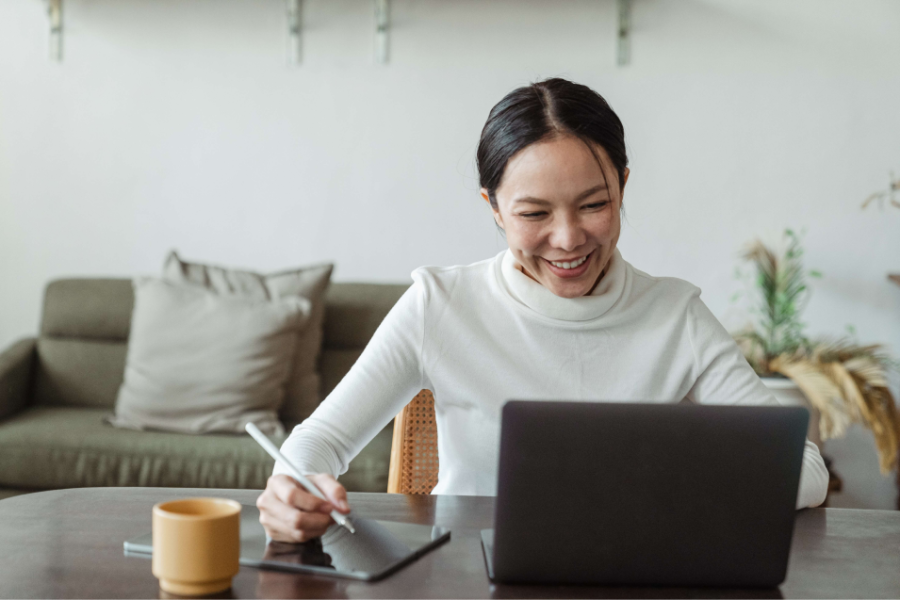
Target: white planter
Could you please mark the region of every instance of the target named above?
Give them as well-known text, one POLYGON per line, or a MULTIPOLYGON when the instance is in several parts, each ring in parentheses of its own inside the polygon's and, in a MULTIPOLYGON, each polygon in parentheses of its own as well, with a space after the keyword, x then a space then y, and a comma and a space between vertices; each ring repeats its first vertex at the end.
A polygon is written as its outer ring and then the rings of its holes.
POLYGON ((790 379, 785 378, 761 377, 761 380, 766 387, 770 389, 780 404, 787 406, 802 406, 807 408, 810 412, 810 420, 808 432, 808 438, 818 446, 820 451, 822 450, 822 444, 819 432, 819 413, 810 404, 805 395, 795 383, 790 379))

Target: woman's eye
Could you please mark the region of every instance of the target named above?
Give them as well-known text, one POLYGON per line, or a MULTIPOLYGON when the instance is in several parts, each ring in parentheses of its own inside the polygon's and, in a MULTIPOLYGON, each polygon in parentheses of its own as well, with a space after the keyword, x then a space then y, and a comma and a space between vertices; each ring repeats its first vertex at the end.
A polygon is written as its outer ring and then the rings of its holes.
POLYGON ((588 204, 583 206, 582 209, 595 210, 600 209, 606 206, 610 202, 606 201, 598 202, 588 204))
POLYGON ((520 216, 527 218, 537 218, 545 215, 547 213, 543 212, 532 212, 528 213, 520 213, 520 216))

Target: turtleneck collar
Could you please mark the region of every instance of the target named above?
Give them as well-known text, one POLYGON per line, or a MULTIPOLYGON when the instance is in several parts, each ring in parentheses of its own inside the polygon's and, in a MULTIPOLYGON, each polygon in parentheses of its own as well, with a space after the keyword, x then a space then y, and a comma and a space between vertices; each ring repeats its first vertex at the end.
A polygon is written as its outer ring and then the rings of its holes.
POLYGON ((611 309, 621 297, 624 291, 627 277, 625 261, 616 249, 602 278, 590 295, 576 298, 564 298, 556 295, 546 288, 523 273, 510 250, 506 251, 502 258, 500 271, 502 282, 514 301, 545 317, 567 321, 587 321, 601 317, 611 309))

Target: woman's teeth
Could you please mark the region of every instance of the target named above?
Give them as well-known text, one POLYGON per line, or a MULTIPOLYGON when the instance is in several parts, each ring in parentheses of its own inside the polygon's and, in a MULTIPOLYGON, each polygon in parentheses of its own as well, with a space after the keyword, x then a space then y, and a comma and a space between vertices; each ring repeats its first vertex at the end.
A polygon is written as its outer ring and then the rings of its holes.
POLYGON ((585 256, 572 262, 562 262, 548 261, 553 265, 559 268, 566 269, 573 269, 579 266, 585 262, 588 257, 585 256))

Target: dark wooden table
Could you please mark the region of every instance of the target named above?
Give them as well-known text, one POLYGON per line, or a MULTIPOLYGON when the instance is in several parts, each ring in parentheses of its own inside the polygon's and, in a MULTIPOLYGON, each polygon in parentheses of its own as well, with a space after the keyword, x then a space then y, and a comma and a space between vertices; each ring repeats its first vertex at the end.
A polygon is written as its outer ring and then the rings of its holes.
MULTIPOLYGON (((509 597, 829 597, 852 598, 900 597, 900 512, 867 510, 813 509, 798 513, 788 578, 778 590, 731 589, 613 588, 569 586, 492 586, 486 575, 478 530, 492 526, 493 498, 475 497, 350 494, 350 500, 357 516, 446 526, 452 529, 452 540, 381 582, 366 583, 242 567, 227 598, 325 598, 438 597, 466 598, 509 597)), ((244 503, 254 502, 258 491, 155 488, 86 488, 29 494, 0 501, 0 598, 163 598, 147 559, 123 556, 123 541, 151 530, 151 506, 161 500, 200 495, 229 497, 244 503)))

